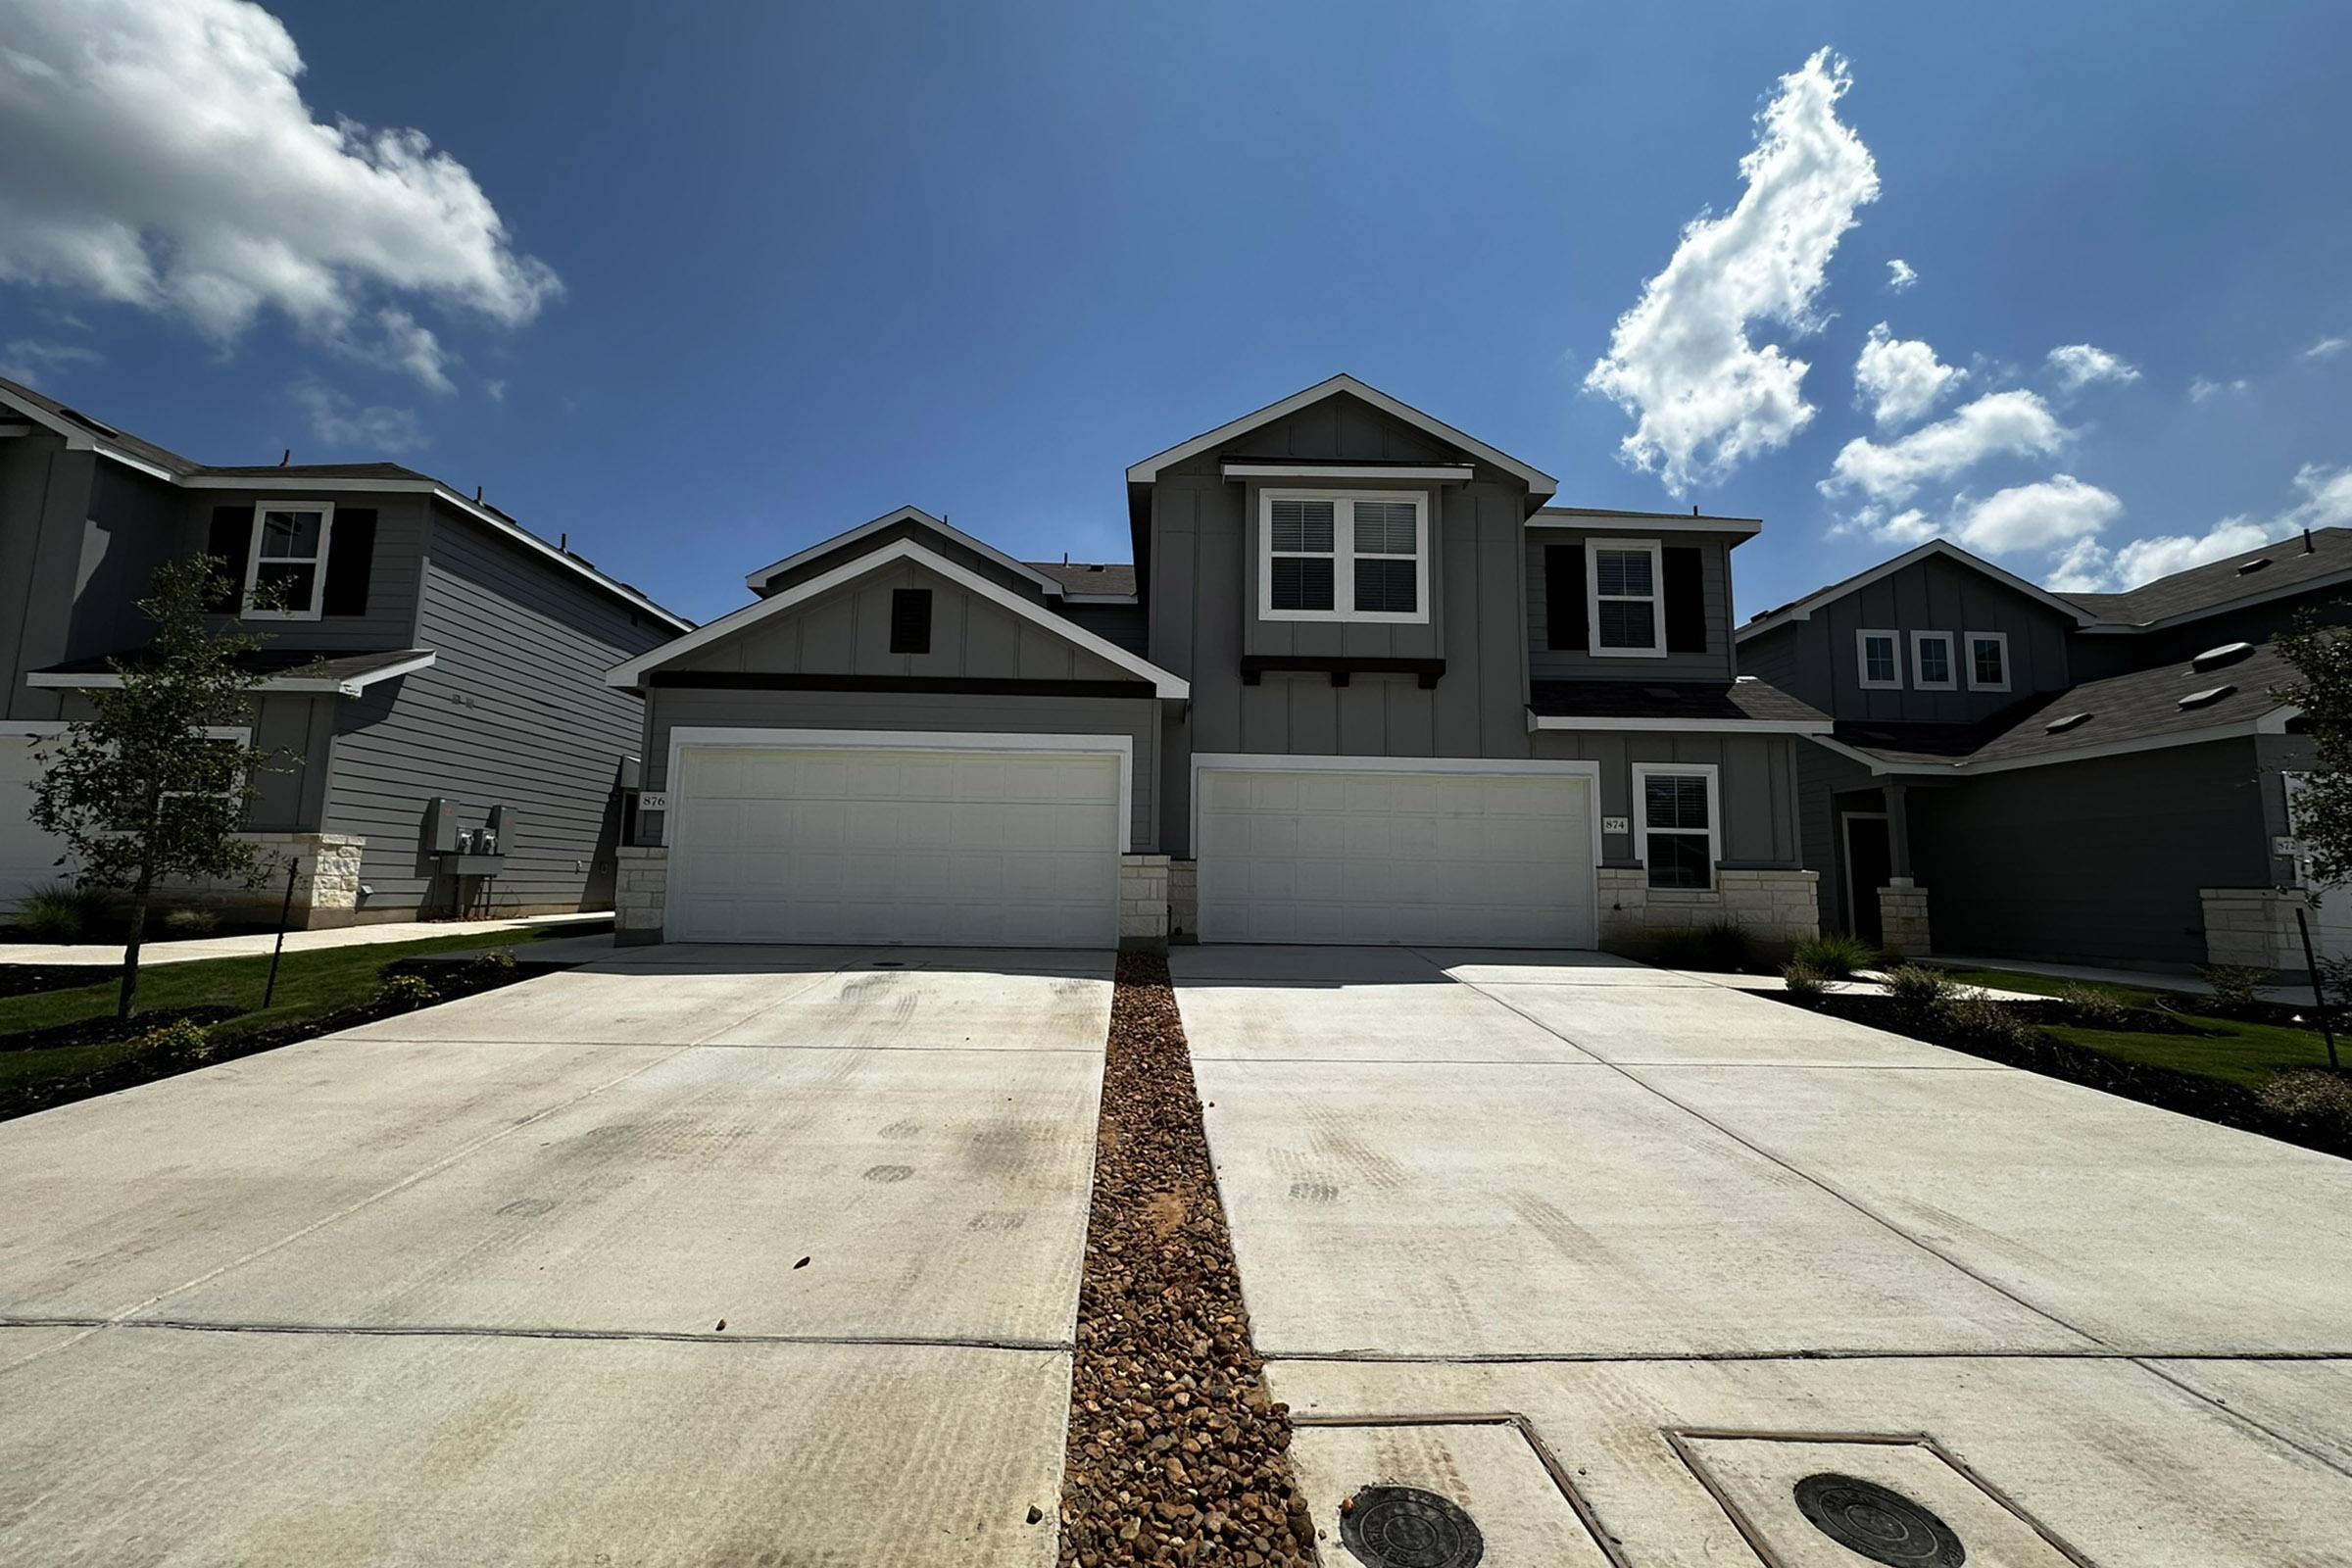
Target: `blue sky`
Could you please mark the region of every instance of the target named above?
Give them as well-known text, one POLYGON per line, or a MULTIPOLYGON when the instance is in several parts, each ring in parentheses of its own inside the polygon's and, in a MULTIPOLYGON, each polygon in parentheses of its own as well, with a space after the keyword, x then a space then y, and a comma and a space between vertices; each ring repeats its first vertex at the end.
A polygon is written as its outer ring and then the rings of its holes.
POLYGON ((1563 503, 1761 514, 1768 529, 1736 563, 1744 615, 1941 531, 2038 580, 2108 587, 2308 522, 2352 521, 2352 200, 2346 182, 2352 9, 2327 6, 1054 6, 680 7, 654 28, 643 6, 181 0, 0 0, 0 361, 70 403, 207 462, 396 458, 488 498, 698 619, 740 604, 744 571, 906 502, 1029 557, 1125 558, 1124 465, 1344 368, 1560 476, 1563 503))

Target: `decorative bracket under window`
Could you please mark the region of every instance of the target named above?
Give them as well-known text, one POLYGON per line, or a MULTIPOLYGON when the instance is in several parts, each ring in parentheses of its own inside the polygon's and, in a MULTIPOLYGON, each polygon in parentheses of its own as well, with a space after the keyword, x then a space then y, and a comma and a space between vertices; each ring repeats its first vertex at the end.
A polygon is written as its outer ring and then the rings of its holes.
POLYGON ((1446 669, 1445 658, 1332 658, 1311 656, 1247 655, 1239 662, 1244 685, 1258 685, 1263 672, 1327 673, 1334 688, 1348 686, 1353 673, 1416 675, 1420 689, 1434 689, 1446 669))

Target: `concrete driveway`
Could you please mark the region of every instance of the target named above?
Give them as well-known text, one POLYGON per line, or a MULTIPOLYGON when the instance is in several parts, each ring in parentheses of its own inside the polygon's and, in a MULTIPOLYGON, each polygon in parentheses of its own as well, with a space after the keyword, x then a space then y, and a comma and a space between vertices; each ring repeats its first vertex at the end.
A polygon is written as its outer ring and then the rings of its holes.
POLYGON ((1050 1563, 1111 969, 1109 955, 661 948, 0 1126, 0 1561, 11 1563, 1050 1563))
POLYGON ((1338 1541, 1338 1501, 1371 1481, 1430 1486, 1467 1506, 1488 1534, 1489 1562, 1838 1565, 1864 1561, 1814 1529, 1792 1501, 1797 1480, 1823 1471, 1881 1483, 1928 1504, 1966 1544, 1970 1564, 2348 1564, 2352 1547, 2352 1165, 1794 1008, 1708 981, 1595 956, 1202 947, 1171 960, 1255 1336, 1301 1426, 1294 1448, 1322 1525, 1338 1541))

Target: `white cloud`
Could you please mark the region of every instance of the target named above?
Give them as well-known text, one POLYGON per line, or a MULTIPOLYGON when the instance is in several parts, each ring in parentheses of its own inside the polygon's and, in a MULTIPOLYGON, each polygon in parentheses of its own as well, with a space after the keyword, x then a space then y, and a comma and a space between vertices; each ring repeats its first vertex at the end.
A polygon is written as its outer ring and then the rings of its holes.
POLYGON ((53 374, 74 365, 103 363, 103 355, 88 347, 31 339, 17 339, 0 348, 0 376, 38 389, 53 374))
POLYGON ((2203 403, 2225 391, 2236 394, 2242 394, 2249 390, 2250 384, 2244 377, 2223 382, 2201 375, 2192 378, 2188 391, 2189 399, 2195 403, 2203 403))
POLYGON ((1912 497, 1923 485, 1960 473, 1980 462, 1997 455, 2041 456, 2056 451, 2070 435, 2038 396, 2027 390, 2008 390, 1985 395, 1962 406, 1949 416, 1885 445, 1863 436, 1848 442, 1835 460, 1830 476, 1819 483, 1821 492, 1833 497, 1856 490, 1874 502, 1899 503, 1912 497))
POLYGON ((2108 587, 2109 552, 2094 539, 2087 537, 2077 541, 2066 551, 2045 580, 2045 586, 2054 593, 2086 593, 2103 591, 2108 587))
POLYGON ((2086 343, 2060 346, 2051 350, 2047 357, 2047 364, 2056 376, 2061 391, 2071 393, 2097 381, 2131 382, 2139 378, 2140 370, 2108 351, 2086 343))
POLYGON ((387 306, 376 313, 375 323, 381 336, 371 342, 346 338, 335 340, 338 350, 357 360, 410 374, 429 389, 446 394, 456 390, 447 372, 456 358, 443 347, 434 331, 418 323, 407 311, 387 306))
POLYGON ((1889 276, 1886 286, 1891 292, 1903 292, 1918 282, 1918 272, 1904 259, 1896 258, 1887 262, 1889 276))
POLYGON ((1584 385, 1614 400, 1639 422, 1620 445, 1625 461, 1645 471, 1657 471, 1672 494, 1724 475, 1752 456, 1784 446, 1816 413, 1800 394, 1807 364, 1788 358, 1778 345, 1755 346, 1747 334, 1751 321, 1779 323, 1800 333, 1818 326, 1815 306, 1828 265, 1860 205, 1876 199, 1880 185, 1872 156, 1835 112, 1850 81, 1846 64, 1824 48, 1780 81, 1778 93, 1758 116, 1756 144, 1740 162, 1746 188, 1731 213, 1692 220, 1668 265, 1645 284, 1642 298, 1617 321, 1608 351, 1592 368, 1584 385))
POLYGON ((2238 514, 2223 518, 2202 534, 2161 535, 2129 542, 2111 553, 2088 542, 2061 562, 2059 575, 2049 583, 2054 590, 2073 592, 2114 591, 2132 588, 2191 567, 2254 550, 2306 528, 2352 524, 2352 467, 2304 465, 2292 480, 2303 499, 2268 519, 2238 514))
POLYGON ((295 383, 288 394, 307 412, 313 435, 336 451, 361 451, 377 457, 397 455, 416 450, 428 444, 419 420, 414 410, 381 406, 360 407, 349 397, 314 380, 295 383))
POLYGON ((1906 423, 1927 414, 1954 384, 1966 377, 1967 371, 1939 363, 1932 346, 1923 341, 1892 338, 1886 322, 1873 325, 1855 366, 1856 388, 1872 405, 1874 420, 1882 427, 1906 423))
POLYGON ((505 402, 508 383, 504 378, 486 380, 483 390, 493 402, 505 402))
POLYGON ((2331 358, 2352 346, 2352 338, 2328 334, 2316 340, 2302 351, 2301 357, 2308 360, 2322 360, 2331 358))
MULTIPOLYGON (((551 269, 514 249, 501 218, 467 170, 417 132, 317 121, 296 87, 304 67, 290 34, 272 15, 246 0, 8 0, 7 45, 0 48, 0 142, 25 155, 0 160, 0 279, 64 287, 183 318, 216 341, 233 340, 267 308, 282 312, 305 331, 339 348, 356 339, 374 296, 406 293, 511 326, 528 322, 561 286, 551 269)), ((389 336, 377 351, 433 386, 443 358, 406 311, 384 311, 374 325, 389 336)))
POLYGON ((1986 554, 2053 551, 2098 535, 2123 514, 2123 504, 2116 495, 2063 472, 2041 481, 2006 488, 1981 500, 1962 500, 1956 507, 1947 531, 1968 548, 1986 554))

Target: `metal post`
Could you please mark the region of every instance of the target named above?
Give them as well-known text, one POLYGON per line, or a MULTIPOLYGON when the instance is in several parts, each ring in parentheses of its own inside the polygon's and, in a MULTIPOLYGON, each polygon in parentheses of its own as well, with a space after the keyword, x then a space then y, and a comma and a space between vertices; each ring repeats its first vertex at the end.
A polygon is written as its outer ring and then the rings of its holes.
POLYGON ((2341 1072, 2329 1009, 2308 925, 2306 910, 2298 905, 2295 913, 2331 1069, 2341 1072))
POLYGON ((267 982, 263 1006, 264 1011, 270 1007, 287 927, 290 920, 290 910, 299 865, 299 859, 289 861, 285 893, 281 907, 281 914, 267 982))

